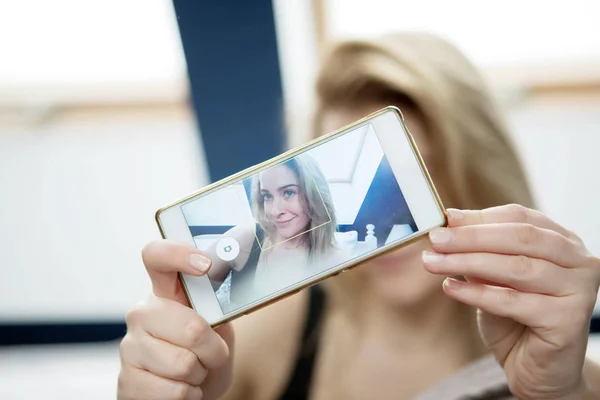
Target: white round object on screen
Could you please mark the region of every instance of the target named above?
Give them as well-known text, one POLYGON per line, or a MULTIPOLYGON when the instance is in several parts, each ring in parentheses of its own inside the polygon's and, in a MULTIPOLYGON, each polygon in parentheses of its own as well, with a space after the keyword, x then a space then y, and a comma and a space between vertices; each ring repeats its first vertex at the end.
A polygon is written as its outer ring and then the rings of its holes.
POLYGON ((217 256, 224 261, 231 261, 235 259, 239 255, 240 249, 239 243, 233 238, 229 237, 225 237, 220 239, 216 247, 217 256))

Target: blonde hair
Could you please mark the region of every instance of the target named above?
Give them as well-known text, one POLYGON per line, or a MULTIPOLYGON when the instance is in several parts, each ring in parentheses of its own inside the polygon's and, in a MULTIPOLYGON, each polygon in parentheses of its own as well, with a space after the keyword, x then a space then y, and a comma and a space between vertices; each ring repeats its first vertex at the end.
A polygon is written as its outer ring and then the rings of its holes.
POLYGON ((533 200, 524 171, 503 122, 499 107, 495 103, 482 77, 472 63, 468 61, 458 49, 440 37, 427 33, 409 32, 384 36, 375 40, 352 40, 335 45, 325 56, 317 81, 318 108, 316 113, 314 136, 320 136, 323 115, 329 108, 378 101, 386 101, 395 105, 413 107, 422 115, 428 131, 433 157, 429 165, 435 173, 434 180, 440 183, 447 192, 444 201, 446 206, 469 209, 479 209, 515 202, 533 208, 533 200))
MULTIPOLYGON (((481 209, 501 204, 516 203, 531 207, 534 203, 525 174, 502 120, 500 109, 495 103, 483 79, 474 66, 451 44, 439 37, 430 34, 409 32, 384 36, 373 40, 355 40, 339 43, 325 55, 317 80, 318 105, 314 123, 314 137, 322 134, 323 117, 330 109, 341 108, 357 109, 370 103, 385 103, 414 111, 424 121, 431 157, 426 162, 446 206, 468 209, 481 209)), ((347 318, 354 318, 366 294, 360 270, 360 269, 324 282, 332 303, 338 303, 347 318)), ((472 335, 474 355, 481 350, 476 344, 478 336, 474 309, 463 304, 458 304, 462 326, 466 335, 472 335)), ((360 332, 348 332, 344 337, 337 338, 338 372, 351 364, 347 350, 358 343, 360 332)), ((336 399, 345 397, 342 382, 330 383, 336 399)))
MULTIPOLYGON (((516 203, 532 208, 534 203, 525 174, 504 124, 500 109, 475 66, 455 47, 443 39, 428 33, 407 32, 389 35, 372 40, 353 40, 337 44, 325 55, 316 83, 318 105, 314 122, 314 137, 323 134, 321 126, 325 113, 334 108, 354 108, 375 102, 411 109, 423 119, 431 154, 426 163, 446 207, 469 209, 481 209, 503 204, 516 203)), ((363 284, 359 269, 354 273, 341 275, 324 283, 333 301, 338 302, 350 313, 360 303, 363 284)))
MULTIPOLYGON (((303 234, 309 249, 309 256, 324 254, 334 246, 337 223, 330 189, 325 177, 315 160, 306 154, 302 154, 282 164, 289 169, 298 177, 300 192, 309 220, 309 224, 306 229, 309 233, 303 234)), ((255 175, 253 179, 251 192, 253 213, 257 221, 269 236, 273 236, 276 230, 275 226, 268 218, 264 209, 264 204, 261 192, 259 176, 255 175)))

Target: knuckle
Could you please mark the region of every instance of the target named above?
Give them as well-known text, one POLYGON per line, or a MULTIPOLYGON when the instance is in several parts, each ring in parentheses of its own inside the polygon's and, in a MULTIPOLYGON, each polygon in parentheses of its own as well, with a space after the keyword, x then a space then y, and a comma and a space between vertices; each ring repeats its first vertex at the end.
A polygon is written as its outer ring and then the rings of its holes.
POLYGON ((173 361, 174 367, 173 365, 174 370, 179 372, 180 377, 188 377, 191 375, 199 361, 196 355, 188 350, 182 349, 175 357, 173 361))
POLYGON ((600 259, 595 259, 596 262, 594 263, 593 268, 593 275, 595 278, 594 280, 595 284, 595 288, 597 295, 600 288, 600 259))
POLYGON ((505 295, 503 296, 505 305, 508 307, 513 307, 517 306, 521 299, 521 293, 516 290, 508 289, 506 290, 505 291, 505 295))
POLYGON ((589 320, 594 311, 598 297, 598 290, 592 290, 585 291, 582 297, 582 302, 583 304, 576 308, 580 311, 584 313, 586 321, 589 322, 589 320))
POLYGON ((583 243, 582 239, 573 231, 571 230, 566 230, 567 236, 567 238, 571 240, 577 244, 582 245, 583 243))
POLYGON ((214 348, 214 352, 213 365, 210 367, 216 368, 220 368, 224 366, 230 359, 230 352, 228 347, 224 341, 220 340, 218 341, 214 341, 218 343, 217 347, 214 348))
POLYGON ((130 334, 126 334, 122 339, 119 345, 119 352, 122 362, 126 363, 129 357, 129 352, 132 348, 134 344, 133 342, 134 340, 131 336, 130 334))
POLYGON ((530 224, 525 223, 519 225, 516 231, 517 240, 524 246, 529 246, 534 244, 538 241, 539 233, 536 227, 530 224))
POLYGON ((519 204, 514 203, 508 205, 507 208, 512 217, 515 222, 521 222, 526 223, 529 221, 530 213, 531 211, 527 208, 519 204))
POLYGON ((145 245, 142 250, 141 254, 142 260, 146 268, 155 263, 158 258, 164 257, 163 255, 167 252, 168 244, 167 240, 153 240, 145 245))
POLYGON ((172 400, 176 400, 187 399, 190 397, 191 393, 191 389, 192 387, 187 384, 183 383, 176 383, 178 384, 174 384, 169 395, 168 395, 167 399, 172 400))
POLYGON ((600 258, 599 258, 588 252, 584 255, 584 261, 585 265, 589 265, 591 269, 593 274, 597 276, 600 280, 600 258))
POLYGON ((549 236, 549 244, 557 253, 568 254, 572 254, 576 256, 580 259, 583 253, 577 243, 554 231, 548 232, 549 236))
POLYGON ((231 356, 230 348, 229 347, 226 343, 222 342, 223 346, 223 350, 221 354, 221 356, 218 361, 218 367, 222 367, 224 365, 230 360, 231 356))
POLYGON ((209 329, 207 323, 200 317, 195 318, 191 318, 186 321, 184 329, 185 334, 187 343, 193 347, 200 346, 206 339, 207 334, 209 329))
POLYGON ((508 270, 511 274, 511 278, 515 281, 526 281, 534 279, 534 272, 535 274, 532 258, 522 255, 518 255, 516 256, 511 256, 509 259, 509 266, 508 270))
POLYGON ((126 319, 125 317, 127 328, 131 328, 139 325, 144 318, 146 313, 146 307, 142 305, 136 305, 129 310, 126 314, 126 319))
POLYGON ((159 245, 159 241, 157 240, 153 240, 145 245, 142 250, 141 254, 143 262, 146 263, 148 259, 152 258, 155 253, 156 255, 157 247, 161 245, 159 245))

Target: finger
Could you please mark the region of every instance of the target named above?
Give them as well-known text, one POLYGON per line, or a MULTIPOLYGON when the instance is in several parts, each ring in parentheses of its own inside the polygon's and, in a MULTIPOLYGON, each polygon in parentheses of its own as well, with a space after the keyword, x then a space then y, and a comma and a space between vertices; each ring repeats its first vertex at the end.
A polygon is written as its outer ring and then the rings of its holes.
POLYGON ((513 289, 487 285, 479 283, 461 281, 451 278, 446 278, 443 285, 444 292, 456 300, 480 309, 496 316, 509 318, 517 322, 532 328, 540 328, 547 327, 552 322, 556 307, 553 301, 554 297, 533 293, 524 293, 513 289))
POLYGON ((124 367, 119 377, 119 399, 162 400, 196 400, 202 398, 202 390, 197 386, 193 386, 183 382, 171 380, 155 375, 148 371, 132 367, 124 367))
POLYGON ((158 376, 173 380, 185 382, 192 385, 198 386, 205 381, 208 371, 202 365, 196 355, 189 350, 156 338, 146 333, 142 333, 135 336, 127 335, 123 338, 121 345, 121 356, 130 364, 135 367, 149 371, 158 376))
POLYGON ((203 385, 204 397, 212 399, 220 398, 229 386, 233 372, 233 363, 231 362, 234 351, 234 330, 232 324, 228 323, 219 326, 215 328, 215 332, 221 336, 228 346, 229 352, 229 361, 218 368, 212 369, 203 385))
POLYGON ((530 224, 545 229, 552 230, 568 238, 574 235, 569 231, 549 218, 539 211, 531 209, 515 204, 501 206, 488 208, 483 210, 468 210, 448 209, 449 221, 449 226, 454 227, 470 225, 495 224, 504 223, 519 223, 530 224))
POLYGON ((158 296, 168 298, 179 302, 188 306, 188 302, 180 283, 178 276, 179 272, 192 275, 200 276, 206 274, 210 268, 211 262, 210 258, 191 246, 166 240, 160 240, 152 242, 145 246, 142 252, 142 257, 145 266, 151 279, 154 293, 158 296))
POLYGON ((515 223, 472 225, 453 228, 441 228, 430 232, 429 236, 435 252, 446 253, 482 252, 514 255, 520 255, 547 260, 563 267, 575 267, 587 264, 585 255, 575 243, 554 231, 537 227, 529 224, 515 223))
POLYGON ((469 253, 443 254, 431 252, 424 252, 422 258, 425 269, 434 274, 449 276, 465 276, 472 282, 487 283, 493 285, 500 285, 527 292, 545 294, 555 296, 562 296, 573 294, 576 290, 571 282, 572 274, 566 269, 544 260, 522 256, 506 255, 491 253, 469 253))
POLYGON ((134 308, 127 315, 127 325, 138 326, 153 336, 168 342, 176 346, 187 348, 197 356, 203 366, 209 369, 218 368, 229 358, 229 348, 226 342, 209 326, 207 322, 192 309, 165 298, 154 297, 150 299, 146 307, 134 308))
POLYGON ((234 332, 233 327, 230 323, 226 323, 217 327, 214 329, 217 334, 223 339, 229 349, 230 355, 233 350, 234 344, 234 332))

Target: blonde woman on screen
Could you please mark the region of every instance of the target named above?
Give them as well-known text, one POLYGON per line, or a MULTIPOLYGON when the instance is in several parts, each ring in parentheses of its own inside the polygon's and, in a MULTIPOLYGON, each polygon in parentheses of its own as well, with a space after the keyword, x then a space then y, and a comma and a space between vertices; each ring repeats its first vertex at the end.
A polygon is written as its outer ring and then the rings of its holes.
POLYGON ((209 276, 216 287, 231 273, 230 304, 225 306, 226 311, 242 306, 306 278, 320 272, 320 268, 343 261, 343 253, 336 247, 334 234, 337 227, 336 216, 328 183, 316 162, 309 155, 301 155, 280 165, 268 169, 252 178, 251 194, 254 219, 250 223, 237 226, 226 232, 223 236, 235 239, 240 244, 240 255, 230 262, 224 261, 218 257, 216 250, 218 242, 212 245, 207 251, 213 261, 209 276))
POLYGON ((184 256, 173 261, 176 254, 200 254, 195 250, 165 241, 154 242, 144 249, 145 264, 154 283, 154 297, 128 315, 129 334, 123 339, 119 395, 122 400, 177 394, 182 398, 269 400, 282 399, 482 399, 600 399, 600 369, 585 357, 590 319, 600 284, 600 260, 588 251, 582 241, 573 233, 537 211, 524 173, 500 112, 477 69, 454 46, 437 36, 421 33, 401 33, 373 39, 344 42, 333 47, 324 58, 317 81, 318 108, 313 135, 325 134, 389 104, 400 107, 445 203, 450 209, 449 227, 432 232, 429 237, 397 251, 375 259, 323 284, 321 290, 308 290, 213 331, 187 304, 177 283, 176 271, 192 272, 184 256), (168 361, 186 359, 186 364, 168 361), (147 333, 157 339, 145 340, 147 333))

